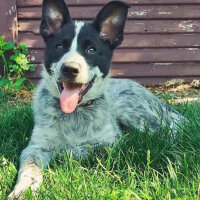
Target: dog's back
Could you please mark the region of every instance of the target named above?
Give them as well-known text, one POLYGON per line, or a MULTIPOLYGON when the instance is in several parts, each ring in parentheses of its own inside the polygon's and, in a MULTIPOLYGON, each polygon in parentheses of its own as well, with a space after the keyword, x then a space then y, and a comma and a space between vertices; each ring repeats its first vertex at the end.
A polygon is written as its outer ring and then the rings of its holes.
POLYGON ((106 84, 107 96, 109 97, 113 111, 116 115, 117 120, 125 127, 130 127, 132 126, 137 128, 142 131, 146 127, 150 128, 151 131, 155 131, 161 127, 168 126, 175 133, 177 129, 186 119, 176 111, 170 107, 170 106, 163 102, 145 88, 139 84, 131 80, 125 79, 109 79, 107 86, 106 84))

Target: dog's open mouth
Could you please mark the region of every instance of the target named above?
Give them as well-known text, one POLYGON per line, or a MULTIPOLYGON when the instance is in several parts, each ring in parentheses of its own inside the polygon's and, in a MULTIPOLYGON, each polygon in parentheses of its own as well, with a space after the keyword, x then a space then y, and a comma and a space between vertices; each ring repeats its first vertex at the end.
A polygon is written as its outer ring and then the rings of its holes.
POLYGON ((89 90, 91 88, 94 81, 94 79, 92 79, 88 84, 70 83, 65 82, 59 83, 58 84, 58 88, 60 92, 60 103, 62 111, 66 113, 72 113, 76 108, 78 104, 79 103, 80 103, 83 97, 89 90))

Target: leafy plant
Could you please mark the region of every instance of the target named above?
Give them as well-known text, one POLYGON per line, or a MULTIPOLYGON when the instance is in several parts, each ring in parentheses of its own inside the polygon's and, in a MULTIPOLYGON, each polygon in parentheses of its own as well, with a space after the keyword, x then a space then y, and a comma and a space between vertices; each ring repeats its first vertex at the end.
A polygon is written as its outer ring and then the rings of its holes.
MULTIPOLYGON (((17 45, 16 43, 9 41, 10 42, 3 41, 5 40, 5 36, 0 36, 0 62, 2 62, 4 66, 3 70, 3 74, 0 78, 0 87, 6 88, 13 89, 17 91, 23 88, 27 90, 27 84, 28 79, 24 76, 26 71, 33 71, 35 70, 35 66, 31 64, 30 63, 28 57, 28 49, 25 43, 21 43, 17 45), (7 59, 9 53, 9 59, 7 59)), ((33 87, 33 85, 29 80, 29 86, 33 87)))

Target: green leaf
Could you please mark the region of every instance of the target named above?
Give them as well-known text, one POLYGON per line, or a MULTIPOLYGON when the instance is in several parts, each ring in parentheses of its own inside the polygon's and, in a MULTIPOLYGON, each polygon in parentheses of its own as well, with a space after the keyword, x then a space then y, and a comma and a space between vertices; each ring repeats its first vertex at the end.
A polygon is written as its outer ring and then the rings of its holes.
POLYGON ((10 41, 8 42, 7 42, 5 46, 3 48, 4 51, 6 51, 14 49, 15 43, 10 41))
POLYGON ((29 70, 31 71, 35 71, 35 65, 29 65, 29 70))
POLYGON ((4 63, 5 67, 6 75, 4 76, 10 79, 0 79, 1 80, 1 84, 2 86, 6 85, 10 88, 17 90, 21 88, 26 88, 24 84, 25 80, 27 80, 28 79, 24 78, 25 71, 31 70, 29 71, 33 71, 35 70, 35 66, 28 63, 30 62, 27 55, 28 53, 28 49, 26 44, 25 43, 21 43, 16 46, 15 42, 10 41, 8 42, 4 41, 5 37, 6 36, 0 36, 0 61, 4 63), (13 51, 9 51, 12 53, 9 58, 7 61, 3 53, 10 50, 14 50, 13 51), (18 77, 17 81, 16 77, 18 77))
POLYGON ((16 63, 20 65, 22 64, 22 58, 19 56, 18 55, 15 59, 16 63))
POLYGON ((22 53, 20 51, 16 49, 15 51, 14 49, 14 55, 17 56, 18 56, 22 53))
POLYGON ((10 71, 13 72, 17 72, 19 68, 19 66, 17 65, 9 65, 10 71))
POLYGON ((19 43, 18 48, 22 49, 24 49, 22 50, 27 49, 27 47, 25 43, 19 43))
POLYGON ((14 89, 17 91, 22 88, 24 87, 25 78, 19 78, 15 81, 17 82, 14 82, 14 89))
POLYGON ((18 49, 24 54, 27 55, 28 53, 28 49, 25 43, 21 43, 18 45, 18 49))
POLYGON ((5 86, 10 84, 10 80, 7 79, 3 77, 0 81, 0 87, 5 87, 5 86))
POLYGON ((27 71, 29 70, 29 66, 26 62, 25 64, 21 65, 21 68, 27 71))
POLYGON ((15 55, 11 55, 10 58, 11 60, 15 61, 16 60, 16 56, 15 55))
POLYGON ((0 46, 1 50, 5 51, 3 49, 6 44, 6 42, 0 41, 0 46))
POLYGON ((20 54, 20 57, 24 59, 26 58, 26 55, 22 54, 20 54))
POLYGON ((3 36, 0 36, 0 41, 3 41, 5 39, 5 35, 1 35, 3 36))

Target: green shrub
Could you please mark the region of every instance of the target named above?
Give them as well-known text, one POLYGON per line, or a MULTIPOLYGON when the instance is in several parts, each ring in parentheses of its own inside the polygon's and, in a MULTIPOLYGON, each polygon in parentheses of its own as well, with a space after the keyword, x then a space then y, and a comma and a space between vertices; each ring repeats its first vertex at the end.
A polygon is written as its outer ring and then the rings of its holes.
POLYGON ((3 75, 0 75, 0 86, 1 88, 5 88, 17 91, 21 89, 28 89, 33 88, 33 83, 28 80, 25 76, 25 72, 29 71, 33 71, 35 70, 35 66, 31 64, 30 63, 28 57, 28 49, 25 43, 21 43, 17 45, 16 43, 9 41, 10 42, 3 41, 5 40, 5 36, 0 36, 0 62, 2 62, 4 67, 3 71, 3 75), (11 56, 6 56, 6 55, 10 55, 11 56))

